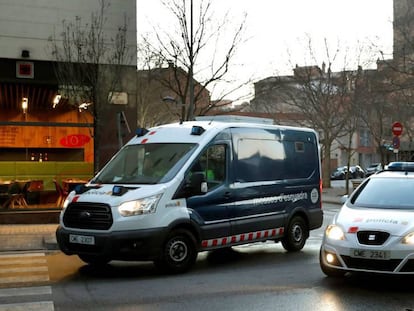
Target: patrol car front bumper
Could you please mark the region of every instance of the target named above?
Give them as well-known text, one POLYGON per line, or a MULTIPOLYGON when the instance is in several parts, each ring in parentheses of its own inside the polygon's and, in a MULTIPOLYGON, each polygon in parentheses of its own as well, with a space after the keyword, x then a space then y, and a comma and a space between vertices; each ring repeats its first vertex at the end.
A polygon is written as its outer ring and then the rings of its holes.
POLYGON ((322 244, 320 251, 320 256, 321 264, 329 268, 352 272, 365 272, 391 274, 414 274, 414 249, 408 249, 403 247, 389 248, 382 248, 368 247, 360 245, 344 245, 344 243, 337 245, 324 241, 322 244))

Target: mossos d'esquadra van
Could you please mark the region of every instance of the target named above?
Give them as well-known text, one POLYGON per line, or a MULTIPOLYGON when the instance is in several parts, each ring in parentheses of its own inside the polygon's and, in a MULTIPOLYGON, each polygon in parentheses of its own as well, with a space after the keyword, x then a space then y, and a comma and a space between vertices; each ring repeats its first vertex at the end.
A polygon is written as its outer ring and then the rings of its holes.
POLYGON ((138 129, 136 137, 132 138, 104 167, 89 183, 71 192, 65 201, 56 235, 60 249, 67 255, 77 254, 84 262, 91 264, 104 264, 112 260, 125 260, 152 261, 165 272, 176 273, 187 271, 195 262, 199 252, 235 246, 248 243, 269 241, 280 242, 287 251, 297 251, 303 248, 311 230, 321 227, 323 218, 321 203, 321 173, 318 137, 315 131, 310 129, 272 125, 268 119, 229 116, 221 117, 199 118, 195 121, 163 125, 148 129, 138 129))

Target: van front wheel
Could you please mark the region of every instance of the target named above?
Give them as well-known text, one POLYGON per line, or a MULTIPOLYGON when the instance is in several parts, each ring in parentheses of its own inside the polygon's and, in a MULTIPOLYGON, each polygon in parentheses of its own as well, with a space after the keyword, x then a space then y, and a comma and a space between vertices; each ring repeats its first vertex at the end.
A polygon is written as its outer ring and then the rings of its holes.
POLYGON ((197 254, 195 238, 193 236, 188 230, 179 229, 171 232, 167 238, 162 250, 160 257, 156 260, 154 262, 155 265, 162 270, 169 273, 182 273, 188 271, 192 267, 196 260, 197 254))
POLYGON ((293 252, 301 250, 304 246, 307 239, 309 235, 309 231, 306 223, 303 218, 299 216, 295 216, 290 221, 284 237, 282 240, 282 244, 284 248, 288 251, 293 252))

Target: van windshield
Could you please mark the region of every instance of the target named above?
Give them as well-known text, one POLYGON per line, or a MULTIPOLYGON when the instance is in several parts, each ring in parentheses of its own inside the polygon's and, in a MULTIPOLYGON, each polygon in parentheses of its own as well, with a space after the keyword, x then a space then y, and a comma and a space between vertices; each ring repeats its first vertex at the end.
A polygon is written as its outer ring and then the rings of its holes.
POLYGON ((181 143, 156 143, 152 144, 146 144, 128 145, 123 148, 100 172, 91 182, 94 183, 127 184, 154 184, 167 182, 174 177, 196 148, 197 144, 181 143))

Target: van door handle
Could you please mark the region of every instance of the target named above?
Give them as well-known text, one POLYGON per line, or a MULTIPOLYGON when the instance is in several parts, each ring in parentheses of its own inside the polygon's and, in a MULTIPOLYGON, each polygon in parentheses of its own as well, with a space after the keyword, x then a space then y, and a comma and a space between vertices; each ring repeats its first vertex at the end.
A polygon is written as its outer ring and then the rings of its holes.
POLYGON ((231 196, 231 192, 225 192, 224 194, 224 198, 227 199, 229 199, 231 196))

